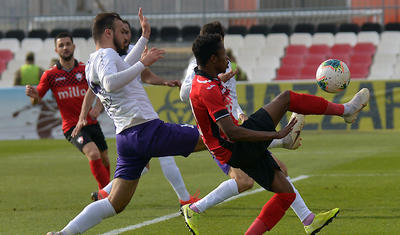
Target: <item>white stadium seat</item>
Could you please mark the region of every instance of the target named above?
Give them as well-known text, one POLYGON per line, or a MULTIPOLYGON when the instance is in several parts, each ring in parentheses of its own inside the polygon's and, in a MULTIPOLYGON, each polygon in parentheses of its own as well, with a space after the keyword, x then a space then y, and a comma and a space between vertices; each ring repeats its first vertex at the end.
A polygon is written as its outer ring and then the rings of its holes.
POLYGON ((280 65, 280 58, 276 56, 264 54, 259 57, 256 64, 256 67, 260 67, 273 69, 277 69, 280 65))
POLYGON ((377 79, 386 80, 390 79, 392 77, 394 70, 393 65, 384 63, 376 63, 371 66, 370 74, 368 78, 368 79, 372 79, 377 80, 377 79))
POLYGON ((396 42, 393 41, 389 42, 385 42, 381 41, 378 46, 376 53, 377 54, 390 54, 397 55, 400 51, 400 44, 396 42))
POLYGON ((27 51, 37 52, 41 50, 43 46, 43 42, 41 39, 37 38, 26 38, 22 40, 21 45, 21 51, 24 51, 29 52, 27 51))
POLYGON ((287 35, 283 33, 271 33, 273 34, 269 34, 266 39, 266 47, 273 46, 279 47, 283 47, 283 48, 287 47, 289 43, 289 39, 287 35))
POLYGON ((349 45, 354 46, 357 42, 357 37, 355 33, 351 32, 340 32, 335 35, 335 44, 351 44, 349 45))
POLYGON ((259 50, 265 47, 266 41, 266 39, 264 35, 262 34, 249 34, 245 36, 243 42, 243 48, 254 48, 258 50, 259 50))
POLYGON ((360 43, 368 42, 373 43, 376 47, 379 44, 380 38, 378 33, 374 31, 362 31, 358 33, 357 37, 357 41, 360 43))
POLYGON ((18 40, 19 39, 11 38, 4 38, 0 40, 0 49, 6 49, 11 50, 14 54, 20 50, 20 44, 18 40))
POLYGON ((225 35, 224 40, 224 44, 226 49, 231 48, 233 50, 241 48, 243 45, 244 38, 240 35, 236 35, 230 34, 232 35, 227 34, 229 35, 225 35))
POLYGON ((380 64, 384 63, 394 65, 396 63, 397 59, 396 55, 394 54, 379 54, 377 53, 374 57, 374 62, 372 63, 376 64, 374 63, 380 64))
POLYGON ((253 76, 249 77, 248 75, 248 80, 252 82, 267 82, 271 81, 275 78, 276 74, 275 70, 264 68, 259 67, 257 68, 253 68, 251 75, 253 76))
POLYGON ((276 46, 272 45, 267 45, 266 47, 261 50, 261 55, 259 56, 269 55, 274 56, 280 58, 285 54, 285 48, 281 46, 281 47, 276 46))
POLYGON ((311 46, 312 42, 312 38, 311 34, 307 33, 293 33, 290 37, 290 44, 293 45, 305 45, 307 47, 311 46))
POLYGON ((334 37, 332 33, 315 33, 312 38, 312 44, 315 45, 320 44, 324 44, 330 46, 330 47, 334 45, 334 37))
POLYGON ((384 43, 395 43, 400 44, 400 32, 398 31, 385 31, 381 33, 381 42, 384 43))

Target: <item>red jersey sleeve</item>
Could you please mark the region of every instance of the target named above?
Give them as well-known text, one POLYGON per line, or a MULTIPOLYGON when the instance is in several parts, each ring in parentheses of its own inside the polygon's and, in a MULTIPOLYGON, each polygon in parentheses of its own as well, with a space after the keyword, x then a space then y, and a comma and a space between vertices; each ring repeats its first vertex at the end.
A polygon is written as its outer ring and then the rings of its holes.
POLYGON ((50 86, 48 80, 48 71, 45 71, 41 77, 40 81, 37 87, 36 88, 38 92, 40 97, 42 98, 50 88, 50 86))
POLYGON ((202 95, 202 98, 205 105, 207 109, 209 114, 212 118, 214 122, 215 122, 222 118, 230 115, 224 101, 224 98, 218 86, 212 86, 214 87, 204 89, 204 95, 202 95))

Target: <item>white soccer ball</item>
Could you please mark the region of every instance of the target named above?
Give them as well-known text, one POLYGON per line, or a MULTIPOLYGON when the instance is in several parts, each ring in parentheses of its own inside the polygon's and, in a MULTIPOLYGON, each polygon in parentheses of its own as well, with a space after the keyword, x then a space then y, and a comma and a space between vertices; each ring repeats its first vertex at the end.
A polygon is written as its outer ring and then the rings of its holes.
POLYGON ((331 93, 336 93, 344 90, 349 85, 350 81, 350 72, 346 64, 342 61, 335 59, 328 59, 320 64, 317 70, 316 77, 317 83, 320 88, 325 91, 331 93))

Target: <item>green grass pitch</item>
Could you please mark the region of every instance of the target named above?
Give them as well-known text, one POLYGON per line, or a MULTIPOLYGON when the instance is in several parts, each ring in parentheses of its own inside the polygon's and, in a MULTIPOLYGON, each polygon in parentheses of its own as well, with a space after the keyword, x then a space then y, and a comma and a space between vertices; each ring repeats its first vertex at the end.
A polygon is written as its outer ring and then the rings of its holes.
MULTIPOLYGON (((342 210, 332 223, 322 230, 320 234, 400 234, 400 131, 360 132, 306 132, 302 134, 303 146, 295 151, 272 149, 273 153, 287 165, 290 177, 308 174, 309 178, 296 182, 295 185, 311 210, 316 213, 338 207, 342 210)), ((65 140, 22 140, 20 141, 0 141, 0 234, 44 234, 49 231, 60 230, 90 202, 90 193, 96 189, 97 185, 91 175, 87 159, 65 140)), ((177 212, 179 208, 177 197, 162 173, 157 159, 152 159, 150 172, 142 178, 131 202, 124 212, 103 222, 90 230, 85 234, 101 234, 113 230, 141 223, 158 217, 177 212)), ((263 191, 222 204, 210 209, 201 215, 199 222, 201 234, 243 234, 256 216, 265 202, 271 197, 272 193, 263 191)), ((189 191, 193 194, 198 188, 203 196, 228 178, 218 168, 207 152, 192 154, 187 160, 181 157, 175 157, 189 191)), ((168 220, 123 233, 124 234, 190 234, 183 223, 183 218, 179 216, 168 220)), ((303 226, 290 208, 285 216, 269 234, 304 234, 303 226)), ((109 153, 113 168, 116 160, 115 139, 108 139, 109 153)))

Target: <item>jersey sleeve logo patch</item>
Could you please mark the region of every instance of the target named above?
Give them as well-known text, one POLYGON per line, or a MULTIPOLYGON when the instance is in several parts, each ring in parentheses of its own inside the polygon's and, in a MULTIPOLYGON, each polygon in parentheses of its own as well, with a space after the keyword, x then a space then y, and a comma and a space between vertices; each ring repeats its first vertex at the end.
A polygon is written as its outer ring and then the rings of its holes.
POLYGON ((56 82, 65 80, 67 78, 63 77, 59 77, 55 79, 56 82))
POLYGON ((80 136, 77 140, 77 141, 79 144, 83 144, 84 140, 83 136, 80 136))

